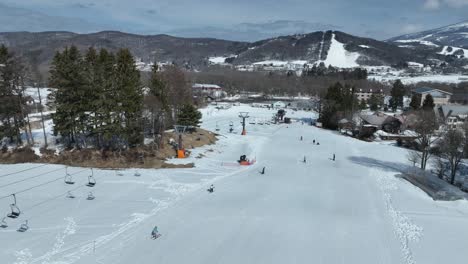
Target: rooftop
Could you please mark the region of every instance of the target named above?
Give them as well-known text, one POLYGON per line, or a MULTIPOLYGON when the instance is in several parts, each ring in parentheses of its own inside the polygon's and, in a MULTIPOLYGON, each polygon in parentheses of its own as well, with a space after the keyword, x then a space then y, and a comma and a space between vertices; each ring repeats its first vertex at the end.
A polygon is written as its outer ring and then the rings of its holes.
POLYGON ((434 91, 441 93, 448 94, 448 95, 452 95, 452 93, 437 89, 433 88, 425 87, 418 87, 420 88, 413 89, 412 92, 419 93, 428 93, 434 91))

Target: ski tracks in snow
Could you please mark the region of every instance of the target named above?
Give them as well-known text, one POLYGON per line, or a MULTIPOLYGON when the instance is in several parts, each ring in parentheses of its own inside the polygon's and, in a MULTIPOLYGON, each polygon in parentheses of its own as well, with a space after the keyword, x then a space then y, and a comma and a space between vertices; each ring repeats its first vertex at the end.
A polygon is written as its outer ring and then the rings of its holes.
POLYGON ((47 252, 42 256, 37 258, 33 258, 33 256, 29 249, 24 249, 20 251, 15 252, 16 260, 15 264, 31 264, 35 263, 48 264, 60 264, 64 262, 58 262, 50 261, 51 257, 52 257, 58 253, 60 253, 62 249, 65 244, 65 239, 69 236, 75 234, 77 225, 72 217, 65 218, 66 226, 64 230, 56 236, 56 240, 51 250, 47 252))
POLYGON ((394 207, 392 199, 391 191, 394 191, 398 189, 396 182, 396 180, 393 175, 382 175, 382 172, 374 169, 370 172, 376 179, 383 196, 386 208, 392 222, 393 229, 399 240, 405 263, 406 264, 416 264, 409 243, 412 242, 418 242, 423 234, 423 228, 415 224, 406 216, 400 211, 399 211, 394 207))

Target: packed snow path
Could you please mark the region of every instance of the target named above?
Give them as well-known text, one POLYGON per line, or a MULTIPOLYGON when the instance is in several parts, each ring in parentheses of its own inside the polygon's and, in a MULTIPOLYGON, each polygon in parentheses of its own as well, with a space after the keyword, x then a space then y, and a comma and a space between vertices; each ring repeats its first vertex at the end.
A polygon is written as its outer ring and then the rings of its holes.
MULTIPOLYGON (((393 176, 406 167, 405 150, 384 144, 363 142, 296 122, 291 125, 247 125, 248 136, 226 133, 230 121, 235 121, 235 131, 240 132, 238 111, 249 111, 258 118, 267 118, 273 111, 242 106, 220 111, 210 109, 204 110, 204 127, 214 130, 217 124, 222 135, 216 146, 208 146, 196 151, 188 161, 195 160, 197 167, 193 169, 159 170, 143 170, 138 178, 133 176, 133 170, 124 171, 122 178, 111 171, 97 171, 96 201, 82 199, 88 190, 76 191, 81 197, 68 206, 69 201, 62 199, 25 212, 30 219, 31 228, 25 233, 17 233, 13 227, 0 231, 0 258, 8 263, 241 263, 425 263, 463 263, 465 259, 464 248, 468 239, 468 204, 464 202, 434 202, 420 190, 393 176), (249 167, 238 167, 233 163, 242 154, 257 158, 257 164, 249 167), (162 236, 153 241, 149 234, 156 224, 162 236), (212 182, 215 187, 214 193, 209 194, 206 190, 212 182), (202 152, 206 156, 198 160, 193 157, 202 152), (267 170, 263 176, 259 173, 264 166, 267 170), (336 153, 336 162, 330 159, 336 153), (311 144, 314 139, 321 145, 311 144), (308 163, 302 163, 305 155, 308 163)), ((27 207, 59 193, 63 186, 63 182, 46 189, 49 194, 38 191, 30 193, 20 200, 27 207)), ((3 172, 19 170, 20 166, 2 166, 3 172)), ((296 116, 311 117, 310 113, 297 112, 296 116)), ((21 222, 20 218, 10 222, 16 228, 21 222)), ((7 209, 8 201, 1 200, 0 206, 7 209)), ((57 168, 48 164, 40 170, 57 168)), ((29 187, 12 185, 11 188, 29 187)), ((73 168, 77 173, 81 168, 73 168)))

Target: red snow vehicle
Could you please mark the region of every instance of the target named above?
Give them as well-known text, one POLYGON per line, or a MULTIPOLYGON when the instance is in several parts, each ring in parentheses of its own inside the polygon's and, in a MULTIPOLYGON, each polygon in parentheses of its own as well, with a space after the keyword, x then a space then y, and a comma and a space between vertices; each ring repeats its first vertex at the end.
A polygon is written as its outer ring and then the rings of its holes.
POLYGON ((248 166, 253 164, 255 163, 255 159, 251 160, 248 160, 246 157, 246 155, 241 155, 239 160, 238 161, 239 164, 244 166, 248 166))

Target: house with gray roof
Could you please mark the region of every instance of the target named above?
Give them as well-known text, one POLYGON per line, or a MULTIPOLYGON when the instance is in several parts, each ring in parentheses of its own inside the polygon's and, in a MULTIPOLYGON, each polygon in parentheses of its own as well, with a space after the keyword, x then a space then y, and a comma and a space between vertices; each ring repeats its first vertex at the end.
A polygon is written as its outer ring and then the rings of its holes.
POLYGON ((442 105, 438 107, 438 112, 440 120, 442 120, 445 125, 448 129, 460 129, 467 120, 468 122, 468 106, 464 105, 442 105))
POLYGON ((453 94, 442 90, 426 87, 420 87, 412 90, 412 95, 418 95, 420 102, 421 107, 424 101, 424 100, 429 93, 432 97, 433 97, 435 106, 445 105, 449 103, 452 95, 453 94))

